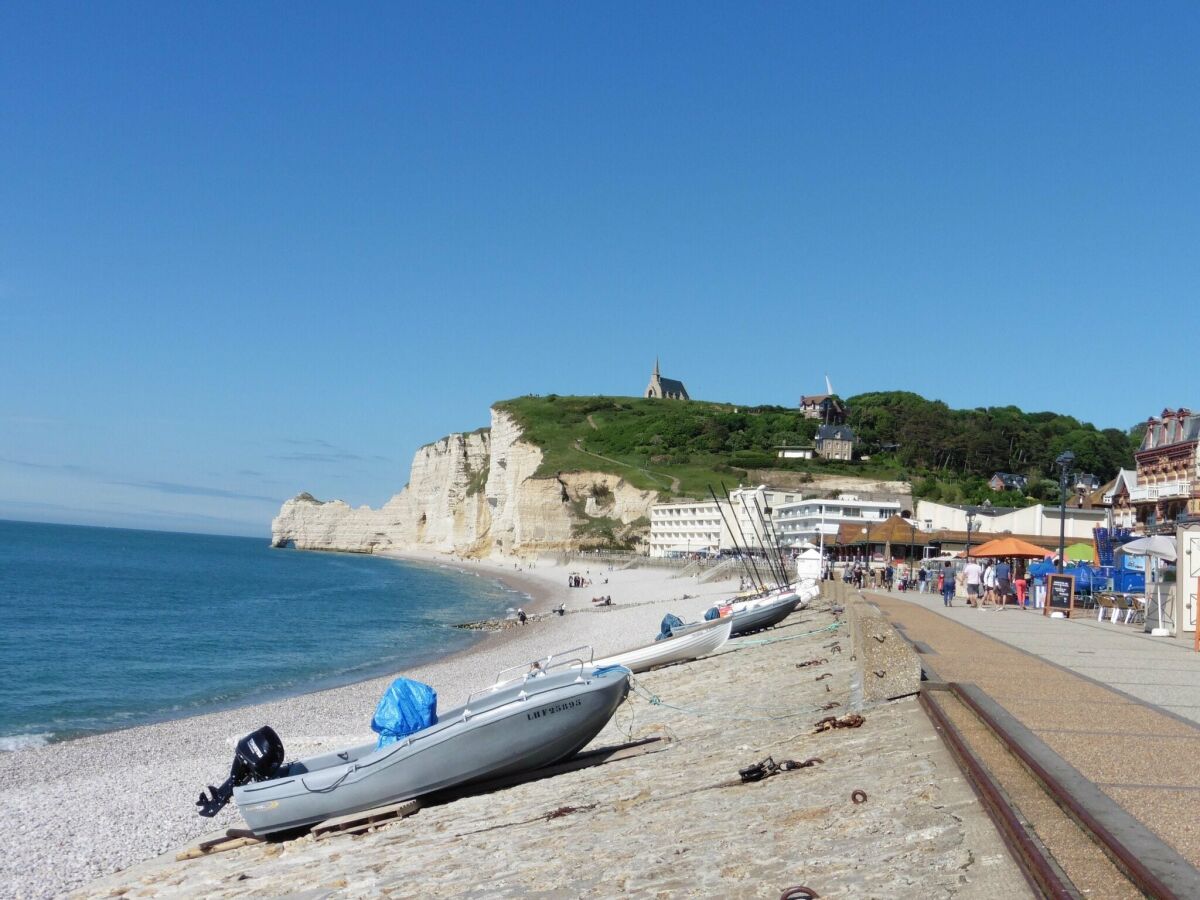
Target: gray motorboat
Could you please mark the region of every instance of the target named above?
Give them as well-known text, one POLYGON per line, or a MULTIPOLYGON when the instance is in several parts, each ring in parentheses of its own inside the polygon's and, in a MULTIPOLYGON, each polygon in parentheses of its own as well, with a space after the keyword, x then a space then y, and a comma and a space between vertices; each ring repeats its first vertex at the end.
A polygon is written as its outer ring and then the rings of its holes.
POLYGON ((750 608, 732 612, 733 621, 731 633, 731 638, 771 627, 781 622, 796 608, 797 596, 794 592, 786 592, 781 598, 750 608))
MULTIPOLYGON (((621 667, 598 667, 591 663, 591 648, 581 648, 541 660, 490 687, 471 695, 463 706, 445 712, 437 723, 381 748, 372 743, 282 765, 263 781, 261 771, 235 779, 231 794, 252 833, 262 835, 316 823, 329 818, 421 796, 449 787, 535 769, 569 758, 590 742, 609 720, 629 691, 629 671, 621 667)), ((282 744, 273 755, 282 760, 282 744)))

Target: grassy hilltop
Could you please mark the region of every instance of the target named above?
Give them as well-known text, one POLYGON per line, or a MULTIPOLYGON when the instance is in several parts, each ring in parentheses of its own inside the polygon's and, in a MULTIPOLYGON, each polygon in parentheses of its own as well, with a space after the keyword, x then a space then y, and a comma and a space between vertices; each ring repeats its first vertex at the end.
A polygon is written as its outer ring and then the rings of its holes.
POLYGON ((808 474, 833 474, 913 481, 915 495, 950 502, 992 502, 1017 506, 1058 497, 1052 460, 1064 449, 1074 450, 1078 470, 1109 479, 1121 465, 1130 465, 1138 433, 1098 428, 1052 412, 1025 413, 1015 407, 958 410, 907 392, 875 392, 848 398, 849 423, 859 436, 870 461, 778 460, 773 449, 778 446, 811 443, 819 424, 793 408, 603 396, 526 396, 494 404, 511 415, 524 430, 525 439, 541 448, 545 456, 538 474, 549 475, 564 471, 599 471, 617 474, 639 488, 658 491, 664 496, 707 498, 708 485, 732 485, 749 478, 771 482, 773 472, 790 483, 803 482, 808 474), (1028 494, 990 492, 985 482, 995 470, 1029 475, 1028 494))

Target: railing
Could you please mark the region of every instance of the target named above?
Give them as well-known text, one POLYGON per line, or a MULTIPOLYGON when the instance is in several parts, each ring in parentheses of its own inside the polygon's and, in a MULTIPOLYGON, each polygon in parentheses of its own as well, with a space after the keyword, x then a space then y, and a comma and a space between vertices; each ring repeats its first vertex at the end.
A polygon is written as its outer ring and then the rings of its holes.
POLYGON ((526 664, 522 664, 502 670, 491 687, 475 692, 468 697, 468 706, 475 697, 488 695, 516 681, 544 675, 553 669, 568 666, 578 667, 581 671, 584 666, 592 661, 594 655, 593 648, 589 645, 583 645, 546 656, 526 664))
POLYGON ((1130 502, 1147 502, 1170 498, 1183 497, 1190 497, 1192 492, 1192 481, 1177 481, 1135 488, 1130 490, 1130 502))

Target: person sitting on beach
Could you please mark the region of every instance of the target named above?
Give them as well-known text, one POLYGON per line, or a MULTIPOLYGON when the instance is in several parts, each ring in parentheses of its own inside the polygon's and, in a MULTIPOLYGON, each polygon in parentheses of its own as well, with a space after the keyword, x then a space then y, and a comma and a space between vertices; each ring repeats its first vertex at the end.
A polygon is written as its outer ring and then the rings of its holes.
POLYGON ((521 625, 525 625, 527 621, 527 616, 522 608, 517 608, 517 616, 518 620, 521 625))
POLYGON ((565 603, 560 603, 558 607, 554 611, 560 616, 565 616, 565 603))

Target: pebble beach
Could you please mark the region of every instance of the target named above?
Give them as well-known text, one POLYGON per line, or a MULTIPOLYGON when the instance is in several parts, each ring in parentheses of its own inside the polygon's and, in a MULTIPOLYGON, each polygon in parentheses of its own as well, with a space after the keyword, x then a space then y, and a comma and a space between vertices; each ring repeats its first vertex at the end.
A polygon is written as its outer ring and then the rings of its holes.
POLYGON ((675 578, 678 570, 649 568, 609 571, 607 565, 563 567, 548 561, 501 559, 471 561, 424 553, 403 557, 432 565, 443 565, 500 580, 529 598, 513 596, 530 616, 528 624, 488 633, 474 648, 421 667, 333 689, 225 711, 107 733, 0 755, 0 803, 11 823, 0 845, 0 893, 23 897, 55 896, 180 846, 214 830, 238 826, 241 821, 232 805, 213 820, 197 817, 193 804, 203 785, 220 783, 227 775, 236 740, 266 723, 281 735, 290 758, 372 739, 369 723, 379 697, 396 674, 418 679, 435 687, 442 707, 454 706, 470 692, 489 683, 498 671, 557 651, 589 644, 599 656, 652 640, 667 611, 690 621, 737 587, 736 581, 699 584, 692 578, 675 578), (567 576, 573 570, 592 580, 591 587, 568 588, 567 576), (611 595, 613 606, 595 607, 591 597, 611 595), (550 612, 561 603, 567 608, 565 617, 550 612))

